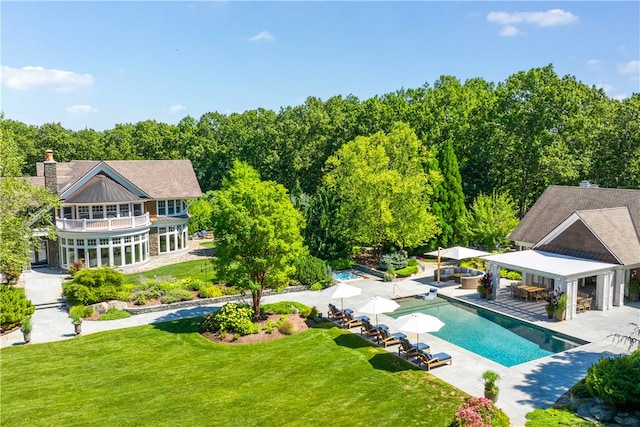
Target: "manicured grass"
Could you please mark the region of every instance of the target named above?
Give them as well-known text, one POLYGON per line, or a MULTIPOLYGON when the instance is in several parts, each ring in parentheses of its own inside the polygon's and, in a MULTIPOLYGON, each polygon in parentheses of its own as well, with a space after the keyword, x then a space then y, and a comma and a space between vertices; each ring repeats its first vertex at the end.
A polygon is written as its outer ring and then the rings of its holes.
POLYGON ((213 267, 210 259, 202 260, 189 261, 165 266, 155 269, 143 272, 126 275, 127 282, 132 283, 138 283, 141 277, 152 279, 156 277, 171 276, 177 279, 181 279, 189 277, 207 282, 213 283, 213 267))
POLYGON ((202 246, 206 248, 214 248, 215 246, 215 242, 211 241, 207 242, 200 243, 200 246, 202 246))
MULTIPOLYGON (((449 426, 456 409, 467 397, 464 393, 363 339, 333 325, 323 324, 299 334, 265 343, 242 345, 224 345, 211 342, 197 334, 198 318, 94 334, 58 342, 9 348, 0 351, 2 393, 0 398, 2 426, 166 425, 283 426, 318 425, 406 425, 449 426)), ((438 369, 456 369, 453 365, 438 369)))

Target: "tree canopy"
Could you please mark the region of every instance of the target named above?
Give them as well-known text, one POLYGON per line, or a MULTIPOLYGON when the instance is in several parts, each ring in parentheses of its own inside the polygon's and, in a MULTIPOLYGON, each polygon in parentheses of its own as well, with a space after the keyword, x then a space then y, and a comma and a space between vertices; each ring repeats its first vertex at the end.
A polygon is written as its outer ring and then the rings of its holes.
POLYGON ((254 316, 260 316, 260 303, 264 289, 280 290, 288 285, 290 276, 295 272, 294 260, 304 253, 303 241, 300 232, 304 221, 302 216, 293 206, 284 187, 272 181, 261 181, 257 172, 251 166, 237 160, 223 184, 222 189, 217 192, 212 202, 212 218, 213 232, 217 239, 215 264, 218 279, 251 291, 253 302, 254 316))

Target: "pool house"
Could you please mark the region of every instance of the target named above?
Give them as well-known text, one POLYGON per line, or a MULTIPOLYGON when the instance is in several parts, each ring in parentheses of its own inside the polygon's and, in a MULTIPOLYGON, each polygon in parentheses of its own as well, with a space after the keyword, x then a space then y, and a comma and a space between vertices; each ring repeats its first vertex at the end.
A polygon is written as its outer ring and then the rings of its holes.
POLYGON ((605 311, 623 305, 628 294, 627 285, 633 279, 640 280, 640 190, 608 189, 583 183, 580 187, 549 186, 509 236, 519 247, 519 251, 483 257, 489 262, 487 270, 494 273, 494 298, 499 291, 499 268, 505 268, 522 272, 522 283, 552 292, 557 290, 566 293, 568 297, 566 319, 573 319, 581 309, 578 303, 582 295, 593 297, 593 309, 605 311))

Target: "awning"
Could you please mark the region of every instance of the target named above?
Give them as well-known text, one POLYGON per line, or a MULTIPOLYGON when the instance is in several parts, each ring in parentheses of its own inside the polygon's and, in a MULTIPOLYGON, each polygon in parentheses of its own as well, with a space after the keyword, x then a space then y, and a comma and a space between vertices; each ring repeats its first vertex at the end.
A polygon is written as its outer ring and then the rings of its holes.
POLYGON ((519 251, 487 256, 482 257, 482 258, 508 269, 554 278, 574 278, 591 276, 601 272, 608 271, 621 267, 620 265, 607 263, 548 252, 532 250, 519 251))

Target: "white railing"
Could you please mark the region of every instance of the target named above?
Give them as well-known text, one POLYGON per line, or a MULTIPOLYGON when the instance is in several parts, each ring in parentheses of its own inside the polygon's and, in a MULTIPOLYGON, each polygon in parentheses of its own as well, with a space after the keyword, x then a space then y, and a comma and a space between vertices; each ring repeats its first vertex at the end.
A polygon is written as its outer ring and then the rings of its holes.
POLYGON ((62 231, 105 231, 127 229, 133 229, 150 225, 149 213, 145 213, 144 215, 129 217, 97 219, 74 219, 56 218, 56 228, 62 231))

